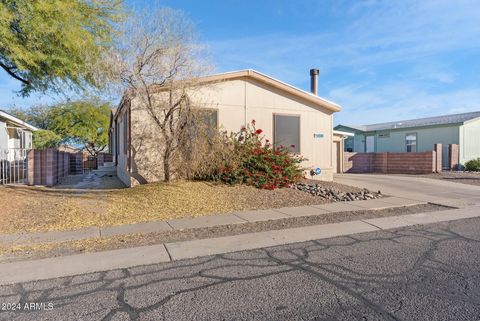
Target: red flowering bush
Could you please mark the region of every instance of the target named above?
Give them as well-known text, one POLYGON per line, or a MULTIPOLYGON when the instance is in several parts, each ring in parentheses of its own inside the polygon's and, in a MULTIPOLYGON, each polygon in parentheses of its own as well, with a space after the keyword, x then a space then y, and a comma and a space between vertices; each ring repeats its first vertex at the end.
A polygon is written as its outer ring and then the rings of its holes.
POLYGON ((250 125, 238 132, 230 135, 227 140, 223 140, 225 145, 222 150, 228 149, 228 153, 223 152, 221 158, 214 159, 210 160, 211 167, 209 172, 204 173, 196 178, 221 181, 231 184, 235 184, 242 183, 255 186, 259 188, 272 190, 281 187, 288 187, 289 184, 299 181, 303 176, 303 169, 299 166, 305 159, 299 155, 292 153, 286 148, 282 146, 275 147, 261 135, 263 131, 255 128, 255 121, 252 121, 250 125))

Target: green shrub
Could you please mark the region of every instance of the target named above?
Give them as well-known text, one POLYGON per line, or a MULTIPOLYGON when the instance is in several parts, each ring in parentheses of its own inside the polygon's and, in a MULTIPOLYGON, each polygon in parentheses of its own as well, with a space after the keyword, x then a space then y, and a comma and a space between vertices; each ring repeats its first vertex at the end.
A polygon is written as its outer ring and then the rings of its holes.
POLYGON ((466 162, 465 165, 465 170, 470 171, 480 171, 480 158, 476 158, 478 159, 473 159, 466 162))
POLYGON ((57 148, 60 144, 63 138, 54 132, 49 130, 38 130, 34 132, 33 133, 33 147, 36 149, 57 148))
POLYGON ((264 189, 273 189, 281 187, 287 187, 291 184, 299 181, 303 176, 304 169, 300 167, 301 162, 305 160, 302 156, 290 152, 288 147, 280 146, 276 147, 262 136, 262 130, 255 127, 255 120, 251 124, 237 133, 228 134, 224 132, 219 134, 217 138, 209 137, 215 144, 210 144, 208 148, 203 147, 204 157, 197 161, 197 166, 193 166, 194 170, 194 178, 205 180, 221 181, 230 184, 238 184, 242 183, 264 189))

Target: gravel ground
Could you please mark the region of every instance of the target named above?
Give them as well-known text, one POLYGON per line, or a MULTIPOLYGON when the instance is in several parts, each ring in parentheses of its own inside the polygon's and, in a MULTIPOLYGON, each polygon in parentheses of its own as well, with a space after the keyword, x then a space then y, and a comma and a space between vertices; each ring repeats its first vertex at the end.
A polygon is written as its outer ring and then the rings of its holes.
POLYGON ((323 214, 315 216, 301 217, 296 217, 270 221, 228 225, 213 227, 160 232, 160 233, 137 234, 99 239, 93 239, 52 244, 35 244, 28 246, 0 247, 0 261, 5 262, 73 254, 139 246, 188 240, 209 238, 265 231, 299 227, 304 226, 334 223, 364 219, 402 215, 445 210, 451 208, 432 204, 417 205, 375 210, 365 210, 323 214))
POLYGON ((426 175, 422 175, 425 177, 442 180, 446 180, 451 182, 455 182, 464 184, 475 185, 480 186, 480 172, 457 172, 451 171, 453 172, 448 172, 434 173, 426 175))
POLYGON ((319 197, 327 201, 338 202, 345 202, 361 200, 365 200, 382 198, 383 196, 380 191, 374 192, 364 189, 360 191, 352 191, 344 192, 340 191, 334 187, 329 187, 316 183, 303 183, 301 182, 290 185, 290 188, 308 193, 316 197, 319 197))

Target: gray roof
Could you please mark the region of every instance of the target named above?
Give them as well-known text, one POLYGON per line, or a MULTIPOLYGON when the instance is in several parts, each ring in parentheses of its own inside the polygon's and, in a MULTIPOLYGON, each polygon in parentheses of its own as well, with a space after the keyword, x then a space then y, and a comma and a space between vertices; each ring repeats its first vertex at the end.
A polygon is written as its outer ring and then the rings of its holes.
POLYGON ((341 126, 347 127, 361 131, 375 131, 392 129, 405 128, 419 127, 440 125, 457 124, 461 124, 466 121, 480 117, 480 111, 476 111, 478 112, 473 112, 457 114, 438 116, 432 117, 398 121, 357 126, 343 125, 338 125, 341 126))

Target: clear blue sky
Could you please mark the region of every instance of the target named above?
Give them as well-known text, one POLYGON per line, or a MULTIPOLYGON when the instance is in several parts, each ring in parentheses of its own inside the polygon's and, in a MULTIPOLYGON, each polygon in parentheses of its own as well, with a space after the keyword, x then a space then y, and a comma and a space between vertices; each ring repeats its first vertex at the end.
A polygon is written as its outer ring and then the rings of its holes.
MULTIPOLYGON (((252 68, 304 89, 309 88, 309 68, 316 67, 320 69, 319 94, 342 105, 342 112, 335 114, 335 123, 362 124, 445 114, 480 110, 480 6, 478 1, 426 1, 386 1, 298 0, 294 1, 274 0, 239 1, 229 0, 203 1, 171 0, 160 1, 130 0, 126 4, 135 10, 147 6, 167 6, 185 11, 186 15, 196 24, 200 40, 207 45, 217 72, 252 68)), ((34 103, 49 101, 56 98, 36 95, 26 99, 17 96, 12 91, 19 88, 15 82, 0 71, 0 106, 27 106, 34 103)))

